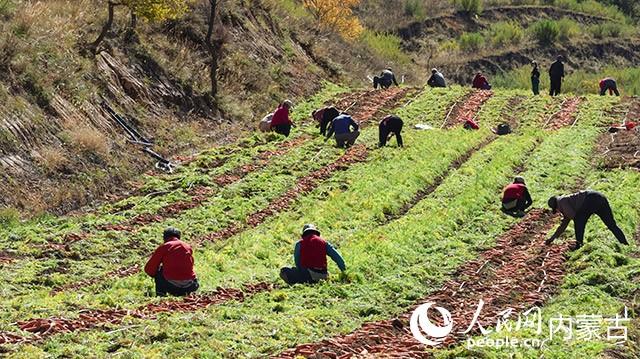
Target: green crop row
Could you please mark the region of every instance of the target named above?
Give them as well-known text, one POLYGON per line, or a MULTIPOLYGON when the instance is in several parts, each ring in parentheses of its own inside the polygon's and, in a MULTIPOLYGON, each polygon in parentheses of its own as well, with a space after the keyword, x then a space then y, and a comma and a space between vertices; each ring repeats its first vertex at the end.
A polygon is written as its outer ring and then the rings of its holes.
MULTIPOLYGON (((542 334, 529 330, 517 330, 507 333, 496 333, 489 337, 494 339, 508 337, 520 339, 534 338, 543 339, 550 339, 542 349, 525 348, 517 348, 517 356, 523 358, 537 358, 541 356, 555 358, 600 357, 606 349, 614 350, 624 357, 633 357, 638 355, 637 343, 633 342, 637 323, 626 321, 619 323, 627 329, 628 341, 621 340, 623 345, 616 345, 614 341, 606 339, 608 328, 615 324, 607 321, 618 315, 624 318, 624 307, 628 306, 628 317, 637 321, 637 294, 640 289, 640 262, 637 244, 632 244, 631 248, 620 245, 595 215, 589 222, 585 236, 585 244, 580 250, 570 253, 567 263, 567 275, 558 295, 551 299, 542 309, 542 334), (560 332, 550 338, 550 321, 561 316, 573 319, 572 338, 565 340, 565 332, 560 332), (593 326, 593 337, 577 327, 578 316, 599 316, 593 326)), ((640 213, 636 205, 640 200, 640 193, 636 190, 640 185, 640 174, 629 171, 597 172, 588 175, 589 187, 606 194, 612 207, 618 224, 630 239, 636 231, 640 222, 640 213)), ((468 349, 462 345, 451 350, 434 353, 443 358, 472 355, 487 358, 501 358, 516 354, 516 349, 480 348, 468 349)), ((565 238, 572 238, 573 234, 569 230, 565 238)), ((620 335, 620 330, 611 334, 620 335)))
MULTIPOLYGON (((257 134, 237 144, 222 146, 200 153, 192 163, 179 169, 175 174, 158 176, 143 175, 140 180, 143 184, 140 189, 144 193, 160 193, 151 197, 145 194, 132 196, 112 204, 106 204, 95 211, 78 216, 61 217, 43 216, 11 226, 0 227, 0 244, 5 250, 10 249, 22 253, 20 249, 13 248, 17 243, 26 243, 28 248, 21 248, 28 251, 31 246, 51 242, 61 242, 65 235, 72 232, 89 231, 100 225, 120 223, 141 213, 152 213, 169 204, 190 198, 186 193, 188 189, 198 185, 213 187, 217 186, 211 179, 234 168, 251 163, 259 153, 277 149, 283 137, 275 135, 263 135, 257 134), (209 167, 219 161, 223 162, 221 166, 209 167), (129 208, 124 210, 118 208, 129 208)), ((345 92, 346 88, 327 82, 318 93, 294 108, 292 118, 298 123, 309 116, 312 108, 316 108, 345 92)), ((294 131, 293 139, 297 136, 294 131)))
MULTIPOLYGON (((102 303, 109 306, 114 304, 114 298, 129 298, 133 303, 137 303, 140 296, 144 296, 145 293, 149 293, 150 289, 148 281, 142 275, 129 279, 123 280, 121 284, 115 284, 113 291, 106 290, 102 290, 98 298, 97 303, 102 303), (144 292, 131 291, 131 288, 138 288, 142 285, 144 292), (139 283, 131 283, 132 279, 139 283)), ((421 137, 423 141, 416 144, 408 144, 406 149, 411 148, 415 153, 406 159, 403 166, 410 166, 411 162, 422 153, 424 153, 426 147, 430 148, 432 154, 422 159, 424 161, 433 161, 433 157, 440 152, 442 147, 449 143, 456 143, 455 138, 461 136, 450 134, 443 139, 447 139, 447 142, 439 142, 435 147, 427 142, 432 142, 431 137, 421 137)), ((463 151, 467 150, 469 146, 474 145, 483 138, 487 136, 485 132, 484 137, 481 137, 476 140, 472 140, 471 134, 460 137, 460 149, 455 149, 445 157, 437 159, 444 162, 437 162, 440 168, 446 168, 446 165, 451 162, 463 151)), ((60 295, 53 299, 49 298, 45 290, 40 291, 29 295, 38 298, 34 303, 49 301, 54 304, 66 301, 69 296, 74 297, 77 295, 74 293, 69 293, 69 295, 60 295)), ((382 151, 372 155, 375 156, 371 161, 378 161, 382 160, 391 162, 396 165, 386 171, 388 172, 396 171, 403 167, 396 167, 398 163, 394 162, 396 153, 386 151, 382 151), (378 153, 387 153, 383 158, 376 158, 378 153)), ((196 230, 203 226, 202 221, 207 219, 197 218, 191 222, 192 227, 188 228, 185 234, 185 238, 193 238, 196 230)), ((328 181, 327 185, 321 187, 323 192, 335 191, 336 184, 342 180, 338 179, 344 174, 338 174, 335 179, 328 181)), ((368 129, 363 132, 363 141, 375 143, 376 133, 373 129, 368 129)), ((411 196, 419 187, 419 183, 413 183, 413 191, 407 191, 400 188, 394 192, 404 196, 411 196)), ((203 271, 209 270, 210 266, 221 266, 215 261, 204 260, 200 262, 204 265, 203 271)), ((350 180, 355 182, 360 178, 367 175, 370 171, 366 169, 364 172, 360 171, 350 180)), ((439 99, 439 94, 432 95, 428 93, 425 98, 432 100, 431 107, 435 101, 439 99)), ((92 263, 91 264, 83 263, 83 269, 92 270, 95 272, 96 264, 92 263)), ((14 303, 18 303, 31 302, 23 296, 16 297, 14 303)), ((445 106, 441 106, 440 111, 433 111, 432 116, 441 116, 445 110, 445 106)), ((390 203, 385 205, 382 211, 390 211, 394 206, 390 203)), ((19 317, 25 313, 14 312, 13 316, 19 317)), ((339 151, 330 147, 322 151, 339 151)), ((244 272, 245 267, 239 266, 238 272, 244 272)), ((438 175, 434 167, 432 176, 438 175)), ((369 196, 373 197, 376 194, 369 194, 365 193, 364 196, 369 196)), ((239 259, 235 258, 231 262, 237 263, 239 259)), ((129 259, 140 261, 140 259, 135 257, 129 259)), ((213 282, 211 287, 215 287, 217 283, 213 282)), ((357 186, 352 193, 357 193, 357 186)), ((224 242, 220 245, 225 246, 228 244, 224 242)), ((198 249, 195 256, 198 260, 198 249)), ((418 174, 421 178, 426 174, 418 174)), ((454 90, 452 93, 461 93, 454 90)), ((380 177, 379 180, 384 180, 384 177, 380 177)), ((357 206, 357 201, 352 203, 357 206)), ((153 235, 153 233, 147 233, 147 235, 153 235)), ((408 121, 409 126, 412 122, 408 121)), ((344 175, 351 172, 347 171, 344 175)), ((357 183, 363 183, 361 180, 357 183)), ((82 300, 88 300, 87 297, 82 300)), ((399 113, 403 112, 402 108, 399 113)), ((308 212, 303 210, 302 213, 308 212)), ((202 231, 206 232, 207 228, 202 231)), ((40 305, 43 309, 45 306, 40 305)), ((122 256, 126 256, 125 252, 122 256)), ((85 301, 85 305, 89 305, 85 301)), ((177 225, 178 220, 175 220, 177 225)), ((162 229, 159 226, 158 230, 162 229)))

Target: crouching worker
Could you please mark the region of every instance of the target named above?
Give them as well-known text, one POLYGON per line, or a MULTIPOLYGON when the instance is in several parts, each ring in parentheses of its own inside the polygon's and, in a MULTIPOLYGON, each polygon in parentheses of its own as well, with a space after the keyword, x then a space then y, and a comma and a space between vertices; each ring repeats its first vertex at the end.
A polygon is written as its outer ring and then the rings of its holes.
POLYGON ((308 283, 314 283, 328 278, 327 261, 326 257, 329 256, 336 264, 341 271, 345 271, 346 267, 343 259, 333 246, 320 237, 320 233, 313 224, 308 224, 303 227, 302 234, 302 239, 296 243, 294 251, 294 259, 296 267, 292 268, 286 267, 281 269, 280 276, 287 284, 308 283))
POLYGON ((379 124, 379 147, 384 147, 391 136, 395 135, 397 142, 398 147, 403 147, 403 141, 401 135, 403 125, 403 121, 398 117, 393 115, 389 115, 384 118, 379 124))
POLYGON ((576 245, 575 249, 579 249, 582 245, 586 224, 590 217, 594 214, 598 215, 603 222, 614 235, 621 244, 627 245, 628 243, 623 232, 618 226, 613 215, 612 210, 606 197, 602 194, 595 191, 588 190, 564 196, 554 196, 549 199, 548 204, 554 213, 559 212, 563 214, 563 219, 560 225, 553 235, 545 242, 548 246, 565 231, 570 221, 573 220, 574 224, 576 240, 576 245))
POLYGON ((180 240, 181 236, 181 232, 176 228, 168 227, 163 234, 164 243, 156 249, 144 268, 147 275, 155 278, 155 288, 157 296, 165 296, 169 294, 176 296, 183 296, 195 291, 200 287, 193 268, 194 262, 191 247, 186 243, 180 240))
POLYGON ((327 141, 335 132, 335 138, 337 146, 341 148, 345 147, 347 148, 353 145, 360 134, 358 125, 350 115, 344 113, 334 119, 329 126, 325 141, 327 141))
POLYGON ((503 193, 502 204, 502 211, 508 215, 519 218, 525 215, 525 210, 532 205, 532 199, 526 186, 524 178, 520 176, 516 176, 513 183, 506 186, 503 193))

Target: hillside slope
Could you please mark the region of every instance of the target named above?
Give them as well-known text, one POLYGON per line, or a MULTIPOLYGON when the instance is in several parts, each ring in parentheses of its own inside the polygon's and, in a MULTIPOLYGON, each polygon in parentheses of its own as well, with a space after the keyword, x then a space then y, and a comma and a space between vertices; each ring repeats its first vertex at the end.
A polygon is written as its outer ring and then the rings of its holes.
POLYGON ((383 66, 383 62, 364 47, 348 47, 340 37, 316 31, 310 18, 290 15, 280 1, 250 0, 223 3, 219 14, 224 42, 219 74, 220 92, 216 101, 209 97, 208 57, 204 43, 208 9, 205 2, 198 2, 182 18, 164 23, 150 23, 139 21, 134 33, 129 28, 129 13, 120 7, 116 8, 114 25, 95 56, 86 48, 96 37, 106 18, 106 6, 97 6, 88 0, 70 2, 61 0, 24 2, 12 0, 1 2, 0 69, 0 184, 3 189, 0 207, 13 207, 30 214, 48 210, 64 212, 95 201, 110 193, 121 195, 132 188, 126 181, 151 168, 156 161, 142 153, 139 145, 129 143, 122 128, 110 117, 101 104, 105 101, 144 135, 154 141, 154 150, 165 156, 190 153, 218 144, 232 142, 246 129, 253 129, 256 121, 286 98, 298 99, 319 90, 324 80, 349 82, 353 73, 360 78, 369 71, 383 66))

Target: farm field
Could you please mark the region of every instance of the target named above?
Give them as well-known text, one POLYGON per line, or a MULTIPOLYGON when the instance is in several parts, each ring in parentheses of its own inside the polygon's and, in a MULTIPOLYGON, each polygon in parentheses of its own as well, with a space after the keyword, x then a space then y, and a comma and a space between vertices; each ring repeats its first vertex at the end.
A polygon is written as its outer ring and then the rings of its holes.
POLYGON ((274 135, 255 135, 232 145, 217 147, 186 159, 173 175, 141 175, 133 196, 65 217, 42 216, 26 222, 8 221, 0 229, 0 277, 4 284, 0 289, 0 355, 13 358, 56 357, 130 357, 425 358, 430 357, 631 358, 640 356, 640 252, 637 245, 640 234, 639 132, 608 133, 609 126, 640 117, 640 99, 591 96, 532 97, 524 90, 480 91, 458 86, 442 89, 395 87, 388 90, 357 90, 326 83, 321 91, 294 108, 295 127, 289 139, 274 135), (184 240, 193 246, 200 290, 188 298, 155 298, 152 281, 141 269, 168 225, 182 229, 184 240), (589 188, 607 195, 617 221, 632 245, 622 247, 595 216, 588 224, 583 248, 573 251, 573 227, 550 246, 543 244, 561 220, 547 209, 547 198, 589 188), (277 275, 281 267, 292 264, 293 247, 304 223, 314 223, 345 258, 348 270, 342 274, 330 263, 331 279, 314 285, 286 286, 277 275), (413 309, 429 301, 452 310, 455 331, 465 331, 482 299, 484 306, 477 316, 478 324, 462 336, 449 336, 441 346, 431 347, 419 343, 409 330, 413 309), (353 115, 363 128, 356 145, 345 151, 324 141, 307 115, 324 104, 333 104, 353 115), (521 220, 506 216, 500 210, 501 191, 517 174, 525 177, 534 202, 532 210, 521 220), (589 337, 552 335, 551 318, 601 315, 589 337), (404 119, 404 148, 396 148, 394 139, 389 146, 377 149, 378 121, 389 113, 404 119), (548 339, 541 348, 468 347, 468 339, 508 337, 548 339), (515 325, 519 314, 533 307, 540 308, 541 332, 515 325), (607 318, 624 317, 626 340, 607 338, 607 318), (499 137, 490 130, 506 121, 514 133, 499 137), (474 119, 481 127, 476 132, 462 128, 466 119, 474 119), (495 326, 498 318, 504 318, 501 332, 495 326), (514 310, 510 318, 503 315, 507 308, 514 310))

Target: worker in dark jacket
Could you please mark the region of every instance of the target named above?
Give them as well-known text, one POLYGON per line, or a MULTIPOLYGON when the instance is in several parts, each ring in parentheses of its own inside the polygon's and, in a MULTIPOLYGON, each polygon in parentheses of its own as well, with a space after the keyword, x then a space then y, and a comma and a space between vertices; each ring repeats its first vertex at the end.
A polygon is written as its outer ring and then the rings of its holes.
POLYGON ((194 271, 194 261, 191 247, 186 243, 180 240, 182 234, 178 229, 170 227, 165 230, 163 234, 164 243, 156 249, 151 257, 146 264, 144 269, 146 274, 154 278, 156 295, 161 296, 165 296, 169 294, 177 296, 183 296, 195 291, 200 287, 194 271))
POLYGON ((532 61, 531 81, 532 85, 532 90, 534 95, 539 95, 540 74, 540 73, 537 61, 532 61))
POLYGON ((302 239, 296 243, 294 251, 294 261, 296 266, 292 268, 286 267, 281 269, 280 276, 287 284, 308 283, 314 283, 328 278, 327 261, 326 256, 330 257, 336 264, 340 270, 344 272, 346 268, 344 260, 332 245, 320 237, 320 233, 313 224, 308 224, 303 227, 302 234, 302 239))
POLYGON ((318 126, 320 130, 320 134, 324 136, 326 135, 326 131, 328 126, 336 117, 340 115, 340 113, 334 106, 329 106, 322 109, 317 110, 312 113, 312 117, 318 122, 318 126))
POLYGON ((285 100, 276 110, 273 115, 271 122, 271 129, 278 133, 288 137, 290 133, 291 128, 293 124, 290 118, 290 110, 292 107, 292 102, 289 100, 285 100))
POLYGON ((606 79, 602 79, 599 83, 600 91, 600 96, 604 96, 607 90, 608 90, 610 95, 612 95, 615 93, 616 96, 620 96, 620 94, 618 90, 616 81, 612 78, 604 78, 606 79))
POLYGON ((524 178, 520 176, 516 176, 513 182, 504 188, 502 200, 502 211, 506 214, 515 217, 523 217, 525 214, 525 210, 532 205, 532 199, 526 186, 524 178))
POLYGON ((550 95, 553 96, 560 95, 561 91, 562 82, 565 75, 563 60, 563 56, 558 56, 556 61, 552 64, 549 70, 550 82, 550 95))
POLYGON ((620 243, 626 245, 628 244, 624 234, 615 221, 612 210, 606 197, 602 194, 595 191, 588 190, 564 196, 555 196, 550 198, 548 202, 549 207, 555 212, 559 212, 563 214, 563 219, 560 225, 553 235, 545 242, 548 246, 565 231, 570 221, 573 220, 574 224, 576 240, 576 250, 582 246, 586 224, 590 217, 594 214, 598 215, 607 227, 615 236, 620 243))
POLYGON ((329 126, 325 141, 329 139, 335 132, 335 138, 337 146, 341 148, 345 147, 347 148, 353 145, 360 134, 358 125, 350 115, 344 113, 333 119, 333 120, 329 126))
POLYGON ((403 147, 403 141, 401 135, 403 125, 403 121, 398 116, 390 115, 384 118, 379 124, 379 147, 384 147, 392 135, 395 135, 397 142, 398 147, 403 147))
POLYGON ((442 73, 440 73, 436 68, 432 68, 432 73, 430 77, 427 82, 427 84, 431 87, 439 87, 443 88, 446 87, 446 82, 444 77, 442 73))
POLYGON ((375 89, 377 89, 379 85, 381 89, 385 89, 389 88, 392 84, 398 85, 395 75, 389 67, 382 72, 380 76, 374 76, 373 81, 374 90, 375 89))
POLYGON ((481 72, 477 72, 477 73, 474 78, 472 84, 472 88, 476 89, 489 90, 491 89, 491 85, 489 83, 487 79, 481 72))

